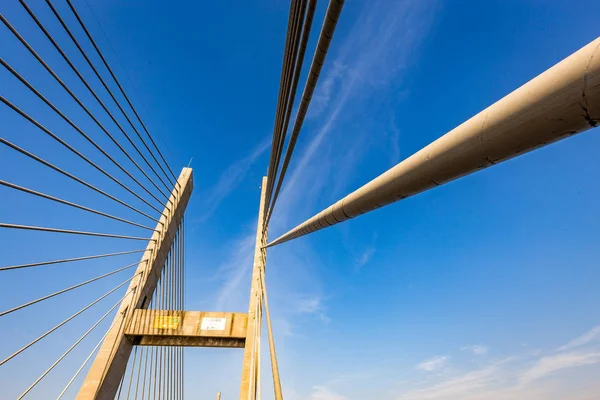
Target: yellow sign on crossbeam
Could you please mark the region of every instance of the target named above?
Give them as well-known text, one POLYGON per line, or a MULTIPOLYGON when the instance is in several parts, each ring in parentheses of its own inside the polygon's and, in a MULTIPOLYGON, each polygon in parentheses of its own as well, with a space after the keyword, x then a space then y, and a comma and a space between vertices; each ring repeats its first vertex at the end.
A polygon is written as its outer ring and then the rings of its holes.
POLYGON ((156 316, 154 320, 154 328, 157 329, 177 329, 179 326, 181 320, 180 317, 176 316, 156 316))

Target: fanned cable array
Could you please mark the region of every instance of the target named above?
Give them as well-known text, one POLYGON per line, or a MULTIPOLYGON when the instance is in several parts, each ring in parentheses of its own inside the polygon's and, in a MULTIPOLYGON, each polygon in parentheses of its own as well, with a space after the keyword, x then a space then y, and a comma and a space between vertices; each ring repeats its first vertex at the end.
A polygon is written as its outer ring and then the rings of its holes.
MULTIPOLYGON (((86 370, 116 323, 126 324, 141 294, 148 300, 140 307, 167 310, 184 310, 184 239, 183 212, 176 208, 181 200, 182 184, 166 160, 77 8, 71 0, 38 2, 19 0, 0 4, 0 193, 11 205, 0 210, 0 243, 18 247, 24 259, 14 260, 0 256, 0 278, 7 288, 0 297, 0 324, 23 333, 5 341, 0 354, 0 368, 7 373, 11 365, 29 357, 29 362, 21 365, 19 381, 31 380, 14 395, 19 399, 35 394, 44 398, 74 398, 86 370), (64 381, 61 389, 46 390, 44 383, 64 365, 68 365, 73 378, 64 381), (146 293, 152 274, 159 274, 156 290, 146 293), (159 246, 166 242, 166 261, 159 257, 159 246), (168 226, 178 221, 172 232, 168 226), (32 376, 23 376, 25 369, 32 376)), ((183 399, 183 347, 135 347, 118 391, 118 398, 153 398, 183 399)))
POLYGON ((339 18, 344 4, 344 0, 330 0, 303 91, 281 168, 280 164, 289 125, 305 54, 309 38, 316 7, 317 0, 293 0, 291 4, 284 54, 278 99, 273 133, 272 146, 267 176, 267 196, 264 228, 266 231, 271 217, 305 118, 307 113, 339 18))
POLYGON ((268 169, 262 183, 248 313, 186 311, 184 306, 185 266, 184 213, 193 189, 192 169, 186 168, 176 177, 72 0, 43 0, 33 6, 24 0, 0 5, 0 244, 15 251, 0 251, 0 276, 4 287, 0 296, 0 333, 3 346, 0 352, 0 370, 12 382, 0 396, 8 398, 149 399, 181 400, 184 396, 184 345, 244 348, 240 399, 261 399, 261 335, 264 309, 275 400, 283 399, 266 286, 266 248, 321 230, 554 142, 598 126, 600 111, 600 37, 386 172, 273 241, 268 243, 268 227, 345 1, 330 0, 289 137, 290 123, 316 8, 317 0, 291 0, 268 169), (9 259, 18 253, 23 259, 9 259))
POLYGON ((270 158, 266 177, 263 181, 263 190, 261 198, 253 274, 252 279, 253 285, 249 309, 249 321, 242 379, 241 398, 260 399, 260 342, 263 308, 266 312, 266 319, 275 400, 282 400, 283 396, 268 302, 265 275, 268 226, 296 144, 324 63, 334 32, 344 4, 344 0, 330 0, 325 16, 292 129, 281 168, 280 167, 287 134, 291 119, 297 90, 317 4, 317 0, 291 0, 287 31, 283 57, 279 91, 276 110, 270 158))

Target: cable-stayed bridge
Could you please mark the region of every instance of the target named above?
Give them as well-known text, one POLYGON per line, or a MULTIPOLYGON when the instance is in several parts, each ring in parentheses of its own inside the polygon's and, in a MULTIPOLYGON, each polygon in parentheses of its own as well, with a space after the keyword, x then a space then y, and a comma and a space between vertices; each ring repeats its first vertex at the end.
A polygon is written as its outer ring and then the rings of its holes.
POLYGON ((26 29, 5 16, 0 5, 0 18, 5 34, 12 36, 12 45, 0 45, 3 86, 18 89, 18 96, 0 86, 0 102, 18 120, 28 125, 27 134, 9 134, 14 122, 0 122, 0 140, 3 157, 11 157, 13 169, 27 163, 40 171, 22 180, 12 180, 10 171, 3 171, 0 182, 5 192, 34 197, 43 205, 61 210, 52 225, 36 225, 37 210, 27 210, 11 215, 10 221, 0 221, 1 229, 14 231, 15 242, 26 243, 35 255, 39 243, 72 243, 71 254, 7 264, 0 259, 0 274, 23 285, 6 291, 6 296, 20 300, 0 313, 0 318, 5 320, 25 310, 60 300, 74 310, 68 318, 53 320, 49 314, 34 325, 40 333, 13 349, 2 348, 0 369, 25 356, 34 361, 36 352, 48 337, 62 335, 74 338, 63 345, 60 356, 22 388, 19 400, 36 391, 44 380, 58 379, 58 370, 70 367, 61 391, 47 394, 46 398, 109 399, 180 399, 184 397, 184 346, 238 348, 244 352, 239 399, 261 399, 261 329, 265 324, 276 400, 283 397, 266 287, 268 249, 414 195, 597 126, 600 120, 600 39, 595 40, 400 163, 281 236, 270 240, 268 229, 289 166, 345 2, 330 0, 323 21, 314 21, 317 0, 291 0, 269 163, 262 184, 247 313, 231 313, 220 310, 187 310, 185 304, 185 212, 194 188, 192 168, 172 168, 93 36, 73 0, 66 0, 66 7, 56 8, 57 0, 31 1, 17 0, 29 22, 26 29), (49 276, 73 276, 72 265, 87 265, 81 280, 50 293, 40 283, 49 276), (71 304, 68 296, 91 289, 117 275, 122 281, 81 304, 71 304), (313 24, 319 27, 317 46, 309 51, 308 78, 298 93, 313 24), (15 46, 30 67, 17 69, 5 56, 15 46), (80 315, 96 311, 100 317, 90 326, 77 325, 80 315), (84 340, 96 330, 103 329, 101 340, 91 346, 84 340), (38 73, 52 78, 53 86, 35 84, 38 73), (54 65, 57 61, 68 67, 68 78, 54 65), (40 8, 46 7, 53 21, 39 16, 40 8), (71 219, 62 215, 72 211, 71 219))

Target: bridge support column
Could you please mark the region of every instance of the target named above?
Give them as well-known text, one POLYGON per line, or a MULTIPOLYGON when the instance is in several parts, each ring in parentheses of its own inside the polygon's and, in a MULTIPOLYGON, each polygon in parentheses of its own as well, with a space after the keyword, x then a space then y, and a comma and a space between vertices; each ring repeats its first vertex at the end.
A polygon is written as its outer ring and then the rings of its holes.
POLYGON ((266 260, 266 252, 262 247, 266 245, 267 239, 267 232, 263 229, 264 225, 264 218, 267 182, 267 178, 263 177, 258 219, 251 287, 248 315, 248 321, 244 351, 244 355, 240 393, 240 400, 252 400, 256 399, 256 393, 261 390, 257 387, 260 374, 260 334, 262 323, 262 299, 260 282, 262 270, 265 268, 266 260))
POLYGON ((135 310, 147 308, 153 295, 158 281, 182 219, 193 188, 192 168, 184 168, 179 177, 176 186, 171 193, 170 200, 166 207, 139 265, 127 291, 128 295, 124 298, 105 339, 90 369, 76 398, 80 400, 113 400, 116 394, 122 377, 125 372, 133 346, 132 340, 125 335, 125 329, 135 310))

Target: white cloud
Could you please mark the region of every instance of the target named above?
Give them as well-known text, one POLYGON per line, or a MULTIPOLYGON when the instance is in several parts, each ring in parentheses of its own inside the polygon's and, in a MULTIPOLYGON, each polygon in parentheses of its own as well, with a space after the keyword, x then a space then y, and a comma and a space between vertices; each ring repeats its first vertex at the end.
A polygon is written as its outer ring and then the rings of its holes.
POLYGON ((521 382, 525 384, 538 380, 562 370, 600 363, 600 352, 593 352, 589 353, 562 353, 542 358, 532 367, 523 373, 521 377, 521 382))
POLYGON ((535 384, 541 378, 565 369, 600 362, 600 354, 576 355, 565 355, 540 360, 532 367, 528 368, 523 365, 528 361, 516 357, 504 359, 476 369, 460 373, 433 383, 421 383, 419 387, 400 394, 396 399, 400 400, 495 400, 573 400, 594 399, 590 395, 598 385, 588 385, 575 390, 570 379, 556 379, 535 384))
POLYGON ((323 297, 317 293, 312 294, 306 294, 298 295, 293 303, 293 307, 292 311, 299 314, 314 315, 324 322, 330 322, 324 311, 323 297))
POLYGON ((471 345, 469 346, 465 346, 460 349, 463 351, 467 351, 475 355, 482 355, 486 354, 488 350, 486 346, 480 345, 471 345))
MULTIPOLYGON (((600 392, 600 381, 590 378, 600 373, 600 346, 583 351, 564 351, 595 342, 596 335, 595 328, 553 351, 526 353, 487 364, 474 369, 460 370, 460 366, 454 364, 452 369, 444 368, 444 374, 432 375, 433 379, 414 383, 411 389, 401 391, 396 398, 400 400, 516 400, 589 400, 599 398, 595 394, 600 392), (577 375, 566 373, 577 368, 577 375)), ((444 365, 446 360, 442 357, 435 357, 420 364, 419 368, 425 370, 434 370, 444 365)), ((474 352, 480 345, 464 346, 461 350, 474 352)))
POLYGON ((307 400, 348 400, 348 398, 338 393, 327 387, 323 386, 314 386, 310 395, 307 400))
POLYGON ((580 336, 574 339, 565 345, 558 349, 558 351, 563 351, 572 349, 583 346, 596 341, 600 341, 600 325, 598 325, 593 328, 587 332, 580 336))
POLYGON ((375 252, 375 248, 373 247, 369 247, 363 252, 357 260, 356 263, 355 271, 358 272, 368 263, 375 252))
POLYGON ((335 60, 332 64, 332 66, 325 78, 319 83, 311 101, 311 110, 310 117, 314 118, 322 113, 328 105, 332 96, 332 92, 335 86, 343 75, 344 70, 347 68, 341 61, 335 60))
POLYGON ((448 358, 447 356, 437 356, 426 360, 422 362, 417 365, 417 368, 421 370, 430 372, 433 371, 438 370, 446 365, 448 358))
POLYGON ((255 233, 251 233, 235 242, 230 248, 236 249, 228 260, 218 267, 216 276, 222 280, 222 284, 216 295, 215 310, 229 310, 247 307, 249 292, 250 277, 253 263, 255 240, 255 233), (241 290, 243 285, 245 290, 241 290))
POLYGON ((508 361, 504 360, 479 369, 470 371, 428 386, 410 391, 399 397, 399 399, 427 400, 442 399, 462 399, 465 395, 473 393, 473 391, 490 386, 499 380, 501 366, 508 361))
POLYGON ((320 311, 322 307, 321 300, 320 296, 316 295, 302 295, 297 298, 296 304, 296 312, 306 314, 311 314, 320 311))

